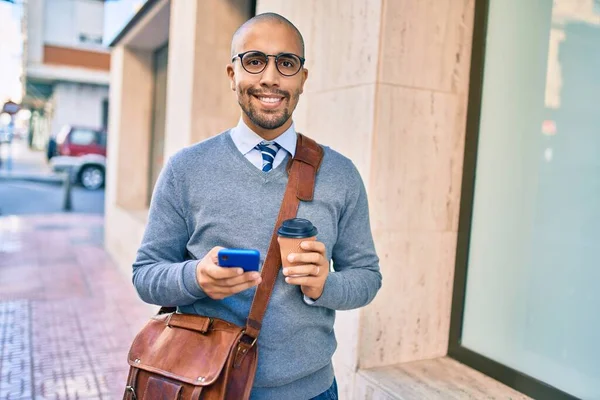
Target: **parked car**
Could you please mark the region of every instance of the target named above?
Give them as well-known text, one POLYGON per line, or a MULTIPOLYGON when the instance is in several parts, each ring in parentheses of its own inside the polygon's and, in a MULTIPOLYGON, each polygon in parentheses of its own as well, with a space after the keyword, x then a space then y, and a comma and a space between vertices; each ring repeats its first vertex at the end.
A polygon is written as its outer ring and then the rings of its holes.
POLYGON ((79 183, 88 190, 96 190, 104 186, 105 182, 106 156, 97 154, 88 154, 79 156, 55 156, 49 161, 54 172, 61 173, 69 173, 73 183, 79 183))
POLYGON ((79 126, 65 125, 55 137, 51 137, 48 143, 47 150, 47 158, 49 162, 54 156, 73 156, 75 157, 88 154, 96 154, 106 157, 106 151, 107 135, 105 131, 99 129, 95 129, 79 126))

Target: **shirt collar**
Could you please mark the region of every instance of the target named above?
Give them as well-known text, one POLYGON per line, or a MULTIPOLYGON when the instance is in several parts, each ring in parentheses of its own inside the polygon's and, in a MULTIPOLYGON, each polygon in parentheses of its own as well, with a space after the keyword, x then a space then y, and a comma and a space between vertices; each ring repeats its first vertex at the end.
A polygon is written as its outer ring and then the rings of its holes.
MULTIPOLYGON (((249 128, 244 122, 241 117, 235 128, 231 130, 230 134, 233 141, 237 148, 244 156, 248 153, 264 140, 264 139, 249 128)), ((294 122, 292 122, 291 126, 278 137, 273 140, 284 149, 293 157, 295 153, 297 138, 294 122)))

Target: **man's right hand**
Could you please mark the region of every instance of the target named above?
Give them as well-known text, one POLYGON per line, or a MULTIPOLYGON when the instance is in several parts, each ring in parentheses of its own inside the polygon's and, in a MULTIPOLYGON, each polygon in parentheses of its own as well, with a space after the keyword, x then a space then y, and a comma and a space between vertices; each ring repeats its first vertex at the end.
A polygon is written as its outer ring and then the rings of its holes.
POLYGON ((216 300, 220 300, 240 292, 257 285, 261 282, 261 276, 259 272, 244 272, 242 268, 220 267, 218 264, 218 252, 224 247, 214 247, 196 266, 196 277, 199 284, 203 291, 211 298, 216 300))

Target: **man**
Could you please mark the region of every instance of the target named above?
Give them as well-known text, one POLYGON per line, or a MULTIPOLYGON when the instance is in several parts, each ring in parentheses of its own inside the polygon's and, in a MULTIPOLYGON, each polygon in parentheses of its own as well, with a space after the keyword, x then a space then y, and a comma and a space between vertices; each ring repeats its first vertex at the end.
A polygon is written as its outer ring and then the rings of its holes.
MULTIPOLYGON (((152 304, 177 306, 180 312, 207 315, 241 325, 245 323, 257 285, 261 283, 260 273, 217 266, 217 254, 220 248, 242 248, 259 250, 264 261, 287 182, 286 163, 295 153, 296 135, 292 115, 309 73, 304 66, 304 44, 301 34, 292 23, 277 14, 267 13, 254 17, 239 28, 232 39, 232 61, 225 69, 242 111, 240 121, 235 128, 178 152, 166 164, 154 191, 146 231, 133 268, 133 282, 141 298, 152 304)), ((371 302, 381 285, 381 275, 370 229, 366 191, 353 162, 324 146, 324 158, 316 180, 314 201, 300 204, 298 216, 312 221, 318 229, 318 241, 301 243, 306 253, 292 254, 289 261, 300 262, 301 266, 283 269, 276 282, 259 336, 259 361, 252 394, 252 399, 269 400, 337 399, 337 389, 331 360, 337 344, 333 331, 335 311, 361 307, 371 302), (335 270, 330 272, 331 259, 335 270)))

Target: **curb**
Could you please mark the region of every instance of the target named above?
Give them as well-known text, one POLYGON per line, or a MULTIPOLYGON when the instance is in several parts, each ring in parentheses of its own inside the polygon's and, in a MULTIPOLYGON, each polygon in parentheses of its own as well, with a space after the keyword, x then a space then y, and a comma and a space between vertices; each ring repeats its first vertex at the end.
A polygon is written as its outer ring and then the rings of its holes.
POLYGON ((64 182, 63 178, 59 176, 52 176, 34 175, 4 174, 0 174, 0 181, 26 181, 39 183, 54 184, 63 184, 64 182))

